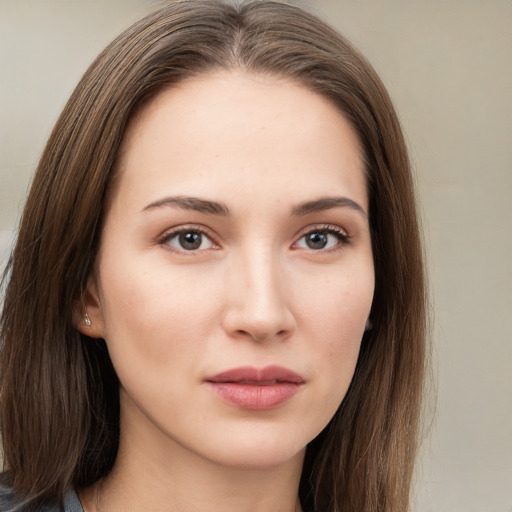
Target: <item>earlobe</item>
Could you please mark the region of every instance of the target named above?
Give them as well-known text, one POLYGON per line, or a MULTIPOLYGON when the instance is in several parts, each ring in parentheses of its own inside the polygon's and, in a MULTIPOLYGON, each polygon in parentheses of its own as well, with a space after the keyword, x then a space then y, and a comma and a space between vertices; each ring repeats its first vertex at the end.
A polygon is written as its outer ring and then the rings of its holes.
POLYGON ((84 322, 85 326, 89 327, 93 324, 92 323, 89 317, 87 312, 86 311, 83 315, 83 324, 84 322))
POLYGON ((87 286, 79 302, 76 306, 75 322, 75 326, 81 333, 94 338, 104 338, 105 334, 103 314, 97 286, 95 278, 91 276, 88 280, 87 286))

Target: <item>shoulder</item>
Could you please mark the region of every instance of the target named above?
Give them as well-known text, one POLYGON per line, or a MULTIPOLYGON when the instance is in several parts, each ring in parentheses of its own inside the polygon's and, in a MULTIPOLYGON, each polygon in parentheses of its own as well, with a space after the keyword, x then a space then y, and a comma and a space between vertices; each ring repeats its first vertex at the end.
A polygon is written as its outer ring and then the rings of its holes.
POLYGON ((65 499, 64 504, 64 512, 84 512, 83 508, 78 497, 77 493, 73 490, 68 493, 65 499))
POLYGON ((18 499, 10 488, 4 482, 0 481, 0 512, 84 512, 77 495, 75 491, 70 491, 66 496, 63 506, 55 505, 41 505, 29 504, 18 499))
MULTIPOLYGON (((2 481, 0 479, 0 512, 8 512, 17 510, 16 505, 16 501, 15 496, 11 489, 2 481)), ((18 510, 22 510, 22 509, 18 507, 18 510)))

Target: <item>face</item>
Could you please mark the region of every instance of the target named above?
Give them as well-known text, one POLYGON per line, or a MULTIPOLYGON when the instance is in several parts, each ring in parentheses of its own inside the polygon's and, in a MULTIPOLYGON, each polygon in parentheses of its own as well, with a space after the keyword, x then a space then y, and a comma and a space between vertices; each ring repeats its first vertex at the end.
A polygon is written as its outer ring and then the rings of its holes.
POLYGON ((301 456, 306 445, 325 427, 339 406, 351 381, 373 296, 374 274, 368 219, 368 200, 360 147, 352 127, 329 102, 294 81, 230 72, 220 72, 188 81, 153 98, 132 121, 126 134, 118 165, 120 177, 109 203, 94 277, 90 279, 86 308, 92 323, 87 334, 104 338, 121 384, 121 433, 145 449, 168 454, 180 450, 216 464, 240 466, 275 466, 301 456))

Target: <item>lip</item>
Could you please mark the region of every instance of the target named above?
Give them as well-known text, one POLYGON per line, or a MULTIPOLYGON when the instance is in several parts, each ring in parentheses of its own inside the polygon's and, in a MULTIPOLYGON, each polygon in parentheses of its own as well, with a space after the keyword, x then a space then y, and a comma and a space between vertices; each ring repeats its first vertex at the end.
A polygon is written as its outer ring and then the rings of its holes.
POLYGON ((305 382, 300 375, 286 368, 274 364, 260 369, 249 366, 234 368, 206 378, 205 382, 214 393, 222 399, 242 409, 255 410, 267 410, 276 408, 283 404, 294 396, 305 382))

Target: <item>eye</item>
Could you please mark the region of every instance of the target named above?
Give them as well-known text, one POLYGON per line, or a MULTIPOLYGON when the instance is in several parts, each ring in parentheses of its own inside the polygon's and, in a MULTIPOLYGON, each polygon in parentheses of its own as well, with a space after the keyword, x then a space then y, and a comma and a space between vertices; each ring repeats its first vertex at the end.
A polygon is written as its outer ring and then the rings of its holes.
POLYGON ((213 248, 217 245, 203 232, 196 229, 184 229, 179 231, 175 231, 166 235, 164 239, 159 242, 181 252, 190 252, 204 250, 213 248))
POLYGON ((332 249, 345 244, 349 242, 349 236, 339 228, 329 227, 330 228, 315 229, 306 233, 299 239, 295 245, 296 248, 307 249, 315 251, 327 250, 332 249))

